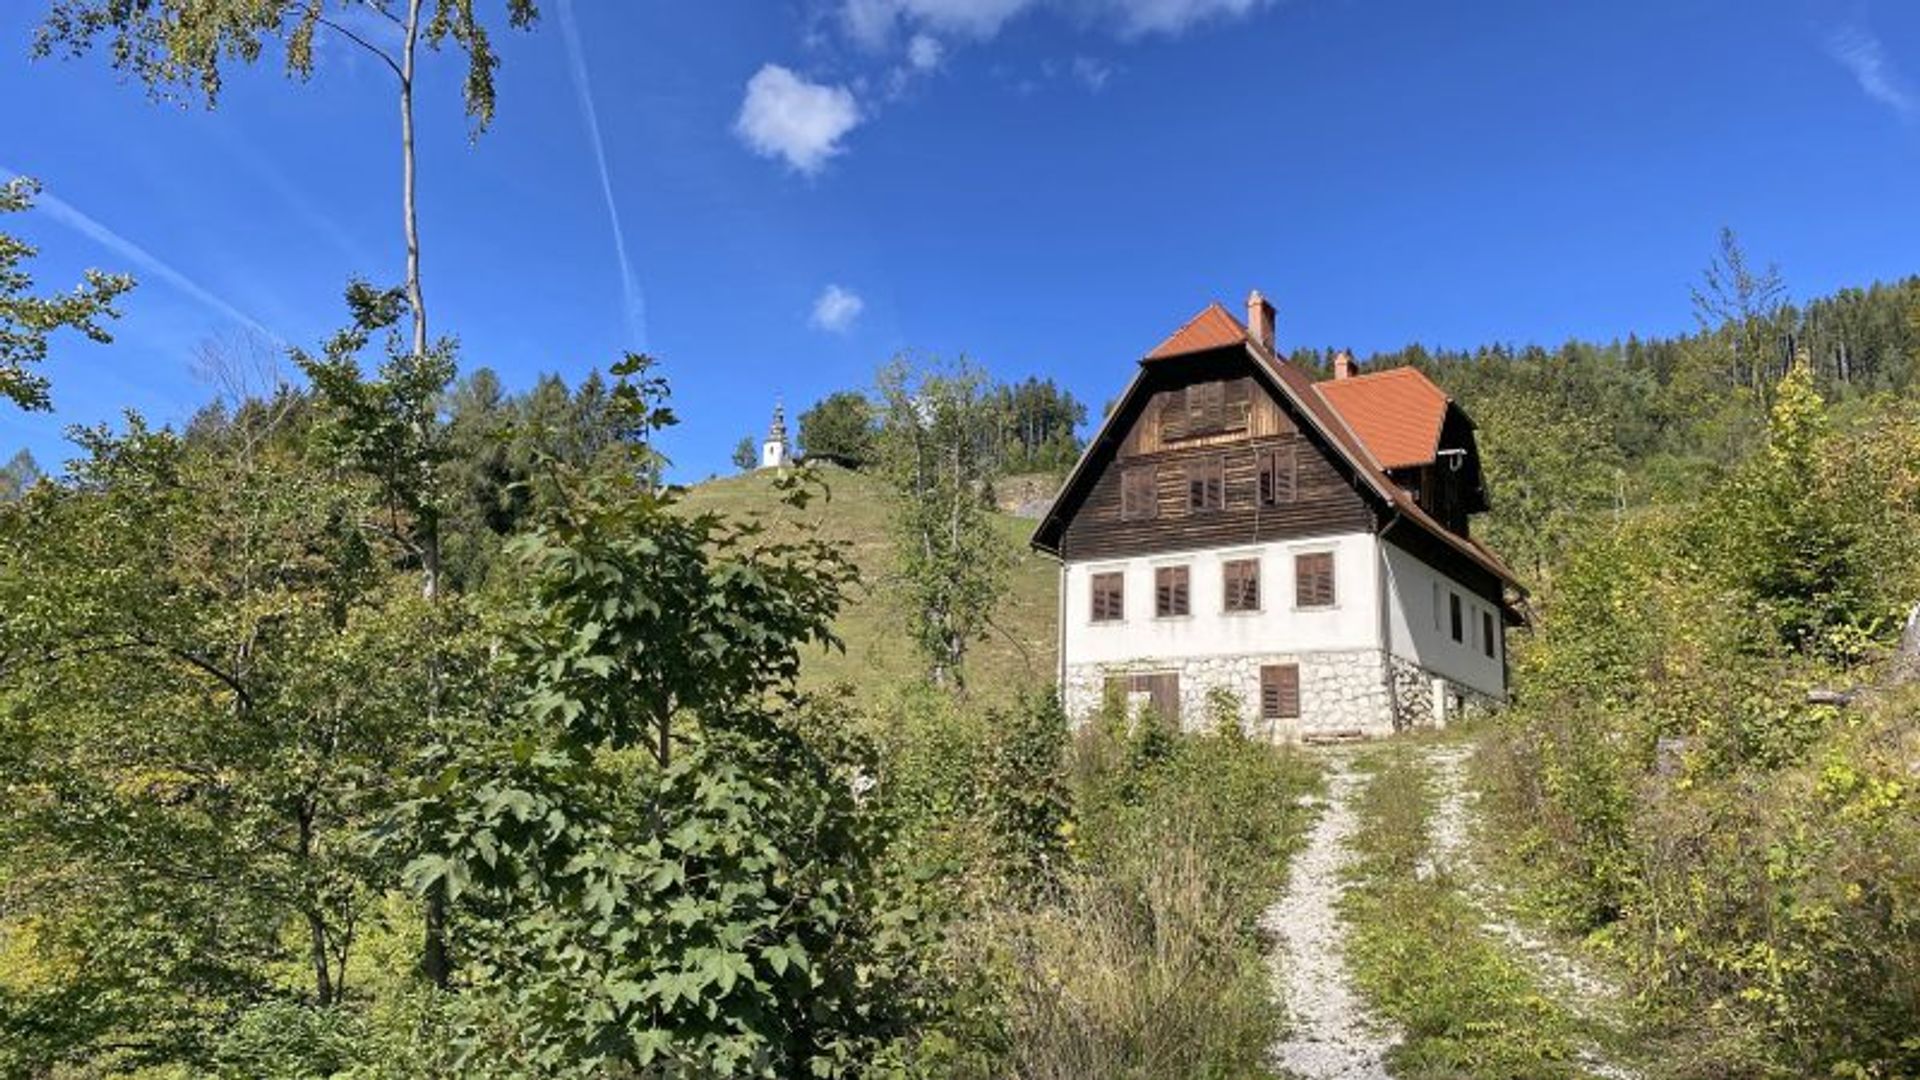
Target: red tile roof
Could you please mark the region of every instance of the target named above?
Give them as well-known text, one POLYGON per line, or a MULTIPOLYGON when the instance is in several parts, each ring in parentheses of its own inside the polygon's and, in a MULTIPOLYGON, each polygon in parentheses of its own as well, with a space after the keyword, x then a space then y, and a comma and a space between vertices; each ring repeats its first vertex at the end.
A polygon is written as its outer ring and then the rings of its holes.
POLYGON ((1206 351, 1223 347, 1240 345, 1247 342, 1248 336, 1243 324, 1216 301, 1195 316, 1147 354, 1146 359, 1151 360, 1206 351))
POLYGON ((1384 470, 1433 463, 1450 401, 1446 394, 1417 369, 1404 367, 1343 379, 1315 382, 1314 389, 1344 418, 1384 470))

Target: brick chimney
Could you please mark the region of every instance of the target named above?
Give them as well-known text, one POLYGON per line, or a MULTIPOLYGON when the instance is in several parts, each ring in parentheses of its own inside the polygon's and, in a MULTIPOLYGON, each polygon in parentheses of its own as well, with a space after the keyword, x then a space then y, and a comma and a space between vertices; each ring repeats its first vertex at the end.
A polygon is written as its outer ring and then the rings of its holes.
POLYGON ((1247 317, 1246 322, 1249 334, 1258 343, 1271 352, 1275 346, 1275 309, 1256 288, 1250 292, 1247 301, 1247 317))
POLYGON ((1357 372, 1357 364, 1351 352, 1345 349, 1341 349, 1334 355, 1332 363, 1333 379, 1340 380, 1352 378, 1357 372))

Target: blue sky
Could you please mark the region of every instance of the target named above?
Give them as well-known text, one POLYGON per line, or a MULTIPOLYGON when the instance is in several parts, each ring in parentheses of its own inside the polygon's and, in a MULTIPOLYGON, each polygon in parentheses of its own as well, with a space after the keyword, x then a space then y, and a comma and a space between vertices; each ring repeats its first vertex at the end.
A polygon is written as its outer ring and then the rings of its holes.
MULTIPOLYGON (((999 376, 1052 375, 1098 409, 1127 379, 1133 359, 1212 298, 1236 308, 1256 285, 1278 305, 1281 343, 1372 350, 1416 342, 1453 346, 1684 331, 1691 323, 1687 292, 1727 223, 1756 257, 1779 262, 1794 298, 1920 271, 1920 4, 1701 0, 1573 5, 1521 0, 808 0, 689 3, 542 0, 543 20, 531 34, 498 33, 500 113, 492 131, 470 143, 451 57, 429 63, 419 101, 426 287, 436 330, 460 336, 465 366, 492 366, 517 388, 548 369, 574 378, 634 347, 662 357, 684 422, 666 443, 683 480, 722 470, 738 436, 762 431, 776 397, 795 409, 838 387, 861 386, 896 351, 970 356, 999 376)), ((179 422, 213 391, 190 370, 197 343, 250 328, 284 342, 314 344, 341 321, 340 288, 350 274, 394 282, 401 272, 395 111, 386 75, 342 41, 323 42, 313 82, 289 83, 274 64, 232 73, 217 110, 154 103, 100 59, 28 61, 38 0, 0 9, 0 168, 41 178, 50 198, 3 225, 39 244, 42 288, 67 286, 85 266, 131 271, 140 279, 109 348, 62 335, 47 366, 58 410, 50 416, 0 410, 0 456, 24 445, 48 465, 65 459, 64 425, 115 419, 124 408, 179 422)))

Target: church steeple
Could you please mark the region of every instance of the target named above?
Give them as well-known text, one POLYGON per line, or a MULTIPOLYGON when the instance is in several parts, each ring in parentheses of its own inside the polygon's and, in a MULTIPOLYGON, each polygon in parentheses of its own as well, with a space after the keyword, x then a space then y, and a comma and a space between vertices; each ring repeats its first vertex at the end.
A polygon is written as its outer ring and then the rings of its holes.
POLYGON ((761 468, 783 468, 791 462, 783 405, 776 401, 771 424, 765 441, 762 448, 761 468))

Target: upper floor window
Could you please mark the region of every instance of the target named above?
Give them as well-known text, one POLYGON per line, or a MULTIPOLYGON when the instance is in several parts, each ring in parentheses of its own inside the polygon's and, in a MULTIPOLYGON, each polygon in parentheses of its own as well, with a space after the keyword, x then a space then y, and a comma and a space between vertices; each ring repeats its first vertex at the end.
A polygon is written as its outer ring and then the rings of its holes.
POLYGON ((1157 517, 1157 472, 1152 466, 1142 466, 1123 470, 1121 484, 1121 515, 1123 520, 1143 520, 1157 517))
POLYGON ((1187 466, 1186 474, 1188 489, 1188 509, 1193 512, 1217 511, 1224 508, 1225 471, 1223 458, 1213 457, 1187 466))
POLYGON ((1228 612, 1252 612, 1260 610, 1260 560, 1250 558, 1229 560, 1222 563, 1223 578, 1224 610, 1228 612))
POLYGON ((1451 639, 1457 643, 1463 643, 1465 634, 1462 603, 1460 594, 1449 592, 1449 612, 1451 639))
POLYGON ((1161 617, 1187 616, 1190 611, 1189 567, 1182 565, 1156 568, 1156 616, 1161 617))
POLYGON ((1332 607, 1336 601, 1334 570, 1334 556, 1332 552, 1317 552, 1296 555, 1294 562, 1296 592, 1295 607, 1304 608, 1332 607))
POLYGON ((1481 614, 1483 639, 1482 644, 1484 655, 1492 659, 1496 654, 1495 641, 1495 631, 1496 625, 1493 614, 1484 610, 1481 614))
POLYGON ((1295 447, 1288 446, 1282 448, 1263 450, 1256 455, 1257 473, 1257 497, 1259 505, 1266 507, 1276 506, 1294 502, 1297 496, 1297 455, 1295 447))
POLYGON ((1090 617, 1093 622, 1105 622, 1120 621, 1124 619, 1124 574, 1119 572, 1094 573, 1091 577, 1091 608, 1090 617))

